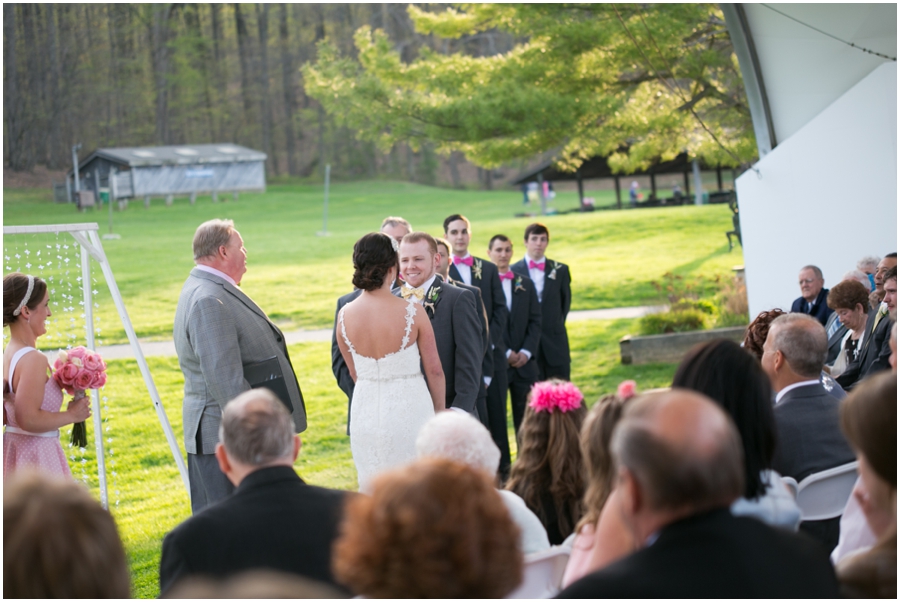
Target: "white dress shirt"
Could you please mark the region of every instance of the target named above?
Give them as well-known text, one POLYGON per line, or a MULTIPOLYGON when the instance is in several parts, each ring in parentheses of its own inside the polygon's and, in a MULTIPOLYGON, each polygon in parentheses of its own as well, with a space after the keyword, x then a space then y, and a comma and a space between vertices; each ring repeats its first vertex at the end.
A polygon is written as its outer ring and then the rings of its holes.
MULTIPOLYGON (((545 280, 545 273, 543 269, 531 268, 529 266, 529 276, 532 280, 534 282, 539 302, 542 302, 542 296, 545 280)), ((530 265, 530 262, 533 261, 538 263, 542 262, 546 263, 547 259, 544 257, 539 259, 530 257, 526 252, 525 257, 526 266, 530 265)))
MULTIPOLYGON (((405 286, 411 288, 420 288, 426 295, 429 290, 436 277, 436 274, 429 279, 420 287, 409 287, 409 283, 405 283, 401 286, 405 286)), ((416 297, 412 297, 418 305, 422 305, 425 299, 420 300, 416 297)))
MULTIPOLYGON (((472 286, 472 268, 464 263, 455 264, 455 255, 454 258, 454 264, 463 282, 468 285, 472 286)), ((460 259, 465 259, 472 256, 468 253, 460 259)))
POLYGON ((229 276, 221 271, 206 265, 202 264, 196 264, 196 268, 200 270, 217 276, 224 279, 232 285, 237 287, 239 285, 229 276))

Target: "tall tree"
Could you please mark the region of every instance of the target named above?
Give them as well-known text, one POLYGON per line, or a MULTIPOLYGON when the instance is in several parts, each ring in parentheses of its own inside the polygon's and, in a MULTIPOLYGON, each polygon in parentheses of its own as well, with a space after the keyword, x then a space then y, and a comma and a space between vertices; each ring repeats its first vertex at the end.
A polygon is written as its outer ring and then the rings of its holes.
POLYGON ((251 71, 250 64, 251 60, 249 36, 245 18, 241 9, 241 4, 234 4, 234 12, 235 22, 238 44, 238 49, 241 71, 241 89, 243 101, 245 119, 249 118, 252 110, 252 94, 251 71))
POLYGON ((260 112, 263 150, 267 155, 267 168, 277 175, 279 172, 278 159, 272 144, 272 111, 269 93, 270 83, 268 67, 268 24, 269 4, 256 4, 256 11, 260 51, 259 60, 260 112))
POLYGON ((614 169, 647 167, 660 158, 669 159, 683 151, 714 164, 735 165, 755 157, 755 145, 739 71, 718 5, 700 4, 627 5, 623 4, 475 4, 431 13, 411 5, 408 10, 418 33, 454 39, 475 35, 482 37, 477 49, 443 56, 422 45, 416 59, 399 54, 383 32, 360 27, 355 36, 359 61, 341 55, 333 43, 320 43, 318 63, 304 68, 305 89, 337 119, 386 150, 399 141, 417 146, 430 141, 445 153, 457 149, 482 166, 491 167, 556 149, 559 166, 572 170, 593 155, 610 155, 614 169), (501 55, 490 33, 496 29, 522 41, 501 55))
POLYGON ((49 62, 49 67, 47 75, 47 85, 50 102, 50 109, 48 117, 49 125, 49 138, 48 143, 47 166, 51 169, 59 169, 65 162, 65 142, 62 138, 60 122, 61 118, 61 94, 60 85, 61 75, 58 50, 56 15, 55 4, 46 4, 46 11, 47 51, 49 62))
POLYGON ((296 141, 294 123, 294 117, 297 105, 294 78, 295 69, 293 63, 290 43, 287 5, 281 2, 280 7, 279 38, 282 74, 282 84, 285 114, 285 125, 284 123, 286 145, 288 173, 293 176, 298 174, 295 152, 296 141))
POLYGON ((5 148, 10 166, 14 170, 20 170, 28 168, 28 152, 23 148, 24 120, 21 111, 20 89, 18 83, 17 44, 17 24, 16 5, 9 3, 4 3, 3 7, 4 19, 4 106, 6 126, 6 141, 5 148))
POLYGON ((168 144, 170 140, 168 104, 169 94, 168 78, 169 64, 169 52, 168 48, 169 34, 169 22, 173 9, 173 4, 157 4, 151 6, 152 18, 150 25, 151 47, 154 77, 156 92, 156 143, 163 145, 168 144))

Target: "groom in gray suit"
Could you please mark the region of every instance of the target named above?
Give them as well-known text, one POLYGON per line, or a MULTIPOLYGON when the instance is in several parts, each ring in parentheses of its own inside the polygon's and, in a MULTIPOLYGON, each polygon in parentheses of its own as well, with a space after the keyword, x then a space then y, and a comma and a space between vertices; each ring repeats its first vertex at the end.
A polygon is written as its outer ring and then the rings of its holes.
POLYGON ((238 288, 246 267, 246 248, 232 221, 215 219, 201 224, 194 235, 193 250, 196 265, 185 282, 176 310, 173 335, 180 366, 185 378, 183 409, 183 424, 190 482, 192 510, 194 514, 231 493, 234 487, 220 470, 215 455, 222 412, 227 403, 252 386, 244 377, 244 366, 273 359, 277 362, 292 409, 292 418, 296 432, 305 431, 307 424, 303 398, 289 358, 283 333, 251 299, 238 288))
POLYGON ((481 388, 482 362, 485 351, 482 327, 479 322, 475 296, 470 291, 446 284, 436 272, 439 260, 435 239, 425 232, 413 232, 404 236, 400 244, 400 271, 405 283, 393 291, 407 299, 412 297, 422 304, 431 321, 437 348, 446 381, 446 407, 476 415, 476 399, 481 388))

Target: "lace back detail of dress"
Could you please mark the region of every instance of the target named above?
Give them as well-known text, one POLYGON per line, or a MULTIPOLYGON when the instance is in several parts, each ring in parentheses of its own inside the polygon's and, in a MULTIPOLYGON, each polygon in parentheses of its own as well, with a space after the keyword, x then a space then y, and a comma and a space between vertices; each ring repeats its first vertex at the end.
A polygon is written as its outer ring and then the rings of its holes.
POLYGON ((341 333, 344 341, 353 355, 357 354, 356 350, 347 336, 344 321, 344 310, 347 308, 342 308, 339 314, 339 320, 341 329, 341 333))
POLYGON ((401 351, 408 346, 411 330, 414 320, 416 308, 414 298, 410 297, 407 307, 406 316, 406 325, 404 334, 401 345, 401 351))

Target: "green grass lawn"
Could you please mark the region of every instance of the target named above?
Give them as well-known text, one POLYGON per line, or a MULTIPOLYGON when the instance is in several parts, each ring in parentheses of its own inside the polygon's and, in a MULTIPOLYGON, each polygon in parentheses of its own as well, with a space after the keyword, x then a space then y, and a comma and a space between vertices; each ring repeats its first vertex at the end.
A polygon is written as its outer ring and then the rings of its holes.
MULTIPOLYGON (((443 218, 454 211, 466 214, 473 222, 473 250, 480 255, 493 233, 505 232, 517 243, 530 219, 511 217, 522 208, 519 191, 452 191, 394 182, 364 182, 333 185, 330 199, 329 236, 316 236, 322 228, 322 188, 295 184, 272 185, 265 194, 243 194, 238 202, 213 203, 202 196, 193 207, 181 198, 170 208, 157 199, 149 210, 139 202, 113 217, 121 240, 102 241, 138 336, 170 339, 177 296, 191 265, 190 239, 198 223, 214 217, 234 218, 249 251, 249 269, 242 287, 287 329, 331 327, 336 297, 350 290, 350 247, 359 236, 378 227, 384 215, 403 215, 417 228, 439 234, 443 218)), ((669 270, 689 277, 724 275, 743 260, 739 248, 729 254, 724 232, 732 226, 728 207, 720 205, 550 216, 543 219, 551 230, 550 256, 572 266, 574 310, 660 303, 651 282, 669 270)), ((157 597, 159 557, 163 535, 190 515, 188 498, 134 360, 110 361, 104 413, 110 504, 129 554, 135 597, 157 597)), ((307 404, 309 422, 296 468, 312 484, 354 490, 356 478, 345 429, 346 399, 333 382, 328 343, 304 343, 289 348, 307 404)), ((625 379, 634 378, 641 389, 668 385, 674 365, 621 366, 617 340, 637 330, 637 320, 570 322, 573 379, 591 403, 625 379)), ((105 232, 106 212, 79 214, 71 207, 48 203, 48 190, 4 190, 4 225, 100 222, 105 232)), ((83 321, 77 288, 67 288, 81 272, 59 262, 46 273, 56 276, 50 347, 83 343, 83 332, 67 338, 83 321), (62 294, 75 297, 67 303, 62 294)), ((149 366, 179 444, 182 440, 181 401, 183 378, 175 358, 150 358, 149 366)), ((57 240, 53 235, 3 237, 7 265, 15 269, 57 240)), ((126 339, 97 269, 94 286, 104 345, 126 339)), ((97 488, 93 427, 89 427, 90 450, 68 450, 74 474, 97 488)), ((574 193, 560 193, 555 203, 560 209, 576 204, 574 193)))

